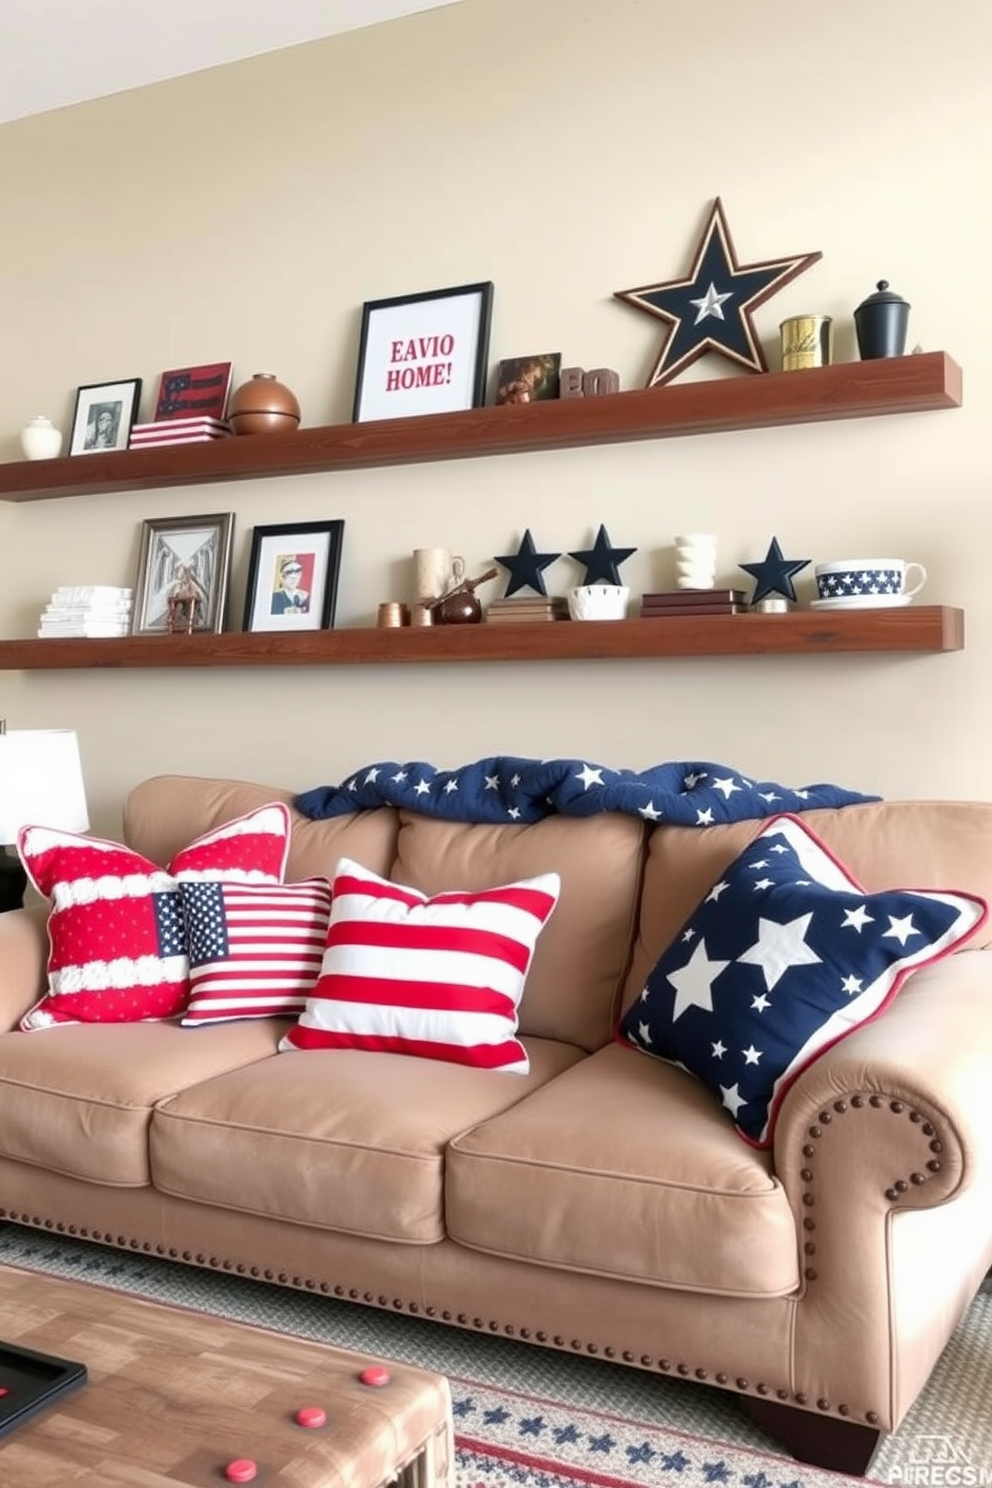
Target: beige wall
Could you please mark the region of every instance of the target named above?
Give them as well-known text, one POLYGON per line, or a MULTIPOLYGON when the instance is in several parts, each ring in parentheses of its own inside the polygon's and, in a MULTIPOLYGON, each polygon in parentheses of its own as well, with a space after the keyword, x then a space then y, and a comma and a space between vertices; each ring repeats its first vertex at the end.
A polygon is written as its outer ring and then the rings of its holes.
MULTIPOLYGON (((301 788, 336 780, 370 758, 423 758, 447 766, 488 753, 571 754, 638 768, 666 759, 709 759, 789 785, 827 779, 894 796, 987 795, 991 366, 987 165, 992 156, 992 10, 985 0, 841 0, 824 7, 717 0, 703 8, 640 0, 464 0, 464 4, 1 127, 0 458, 17 458, 17 429, 41 410, 68 427, 76 385, 142 375, 145 418, 162 368, 231 357, 237 379, 273 370, 299 393, 307 425, 349 418, 362 301, 487 278, 496 282, 491 358, 560 348, 567 363, 615 366, 625 387, 643 385, 658 349, 660 325, 611 297, 614 290, 683 272, 713 197, 721 194, 742 261, 820 249, 824 258, 755 315, 774 366, 780 318, 813 309, 836 317, 838 357, 854 356, 851 310, 883 275, 913 303, 909 341, 952 353, 966 371, 962 411, 324 476, 0 506, 0 635, 29 635, 52 587, 67 582, 133 583, 141 519, 227 510, 236 512, 230 624, 239 627, 253 524, 341 516, 347 522, 338 624, 368 624, 379 599, 405 597, 415 545, 450 544, 477 570, 532 526, 539 548, 583 548, 604 520, 615 544, 639 547, 623 573, 636 592, 672 581, 671 535, 688 527, 718 532, 724 583, 777 534, 789 557, 894 552, 929 566, 927 599, 966 607, 967 647, 963 654, 386 668, 0 674, 0 711, 15 725, 79 728, 95 827, 114 829, 121 792, 151 772, 223 773, 301 788)), ((580 577, 566 558, 547 575, 555 593, 580 577)), ((739 375, 711 357, 688 375, 739 375)))

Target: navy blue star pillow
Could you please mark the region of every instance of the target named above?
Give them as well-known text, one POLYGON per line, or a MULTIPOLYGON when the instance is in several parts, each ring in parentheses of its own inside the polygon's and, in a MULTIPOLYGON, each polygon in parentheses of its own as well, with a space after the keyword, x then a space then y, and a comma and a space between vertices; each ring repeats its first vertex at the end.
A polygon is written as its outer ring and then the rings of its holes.
POLYGON ((882 1012, 910 973, 960 947, 984 922, 989 908, 979 897, 957 892, 896 890, 867 894, 799 818, 781 815, 767 824, 714 885, 652 970, 642 994, 620 1021, 617 1038, 650 1055, 682 1065, 708 1085, 734 1119, 739 1134, 754 1147, 770 1147, 777 1108, 797 1075, 833 1044, 882 1012))

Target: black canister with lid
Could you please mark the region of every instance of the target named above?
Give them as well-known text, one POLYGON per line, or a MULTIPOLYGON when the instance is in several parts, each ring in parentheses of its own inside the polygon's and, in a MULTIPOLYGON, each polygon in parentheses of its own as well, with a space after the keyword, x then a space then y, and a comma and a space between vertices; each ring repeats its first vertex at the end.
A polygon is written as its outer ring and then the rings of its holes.
POLYGON ((853 312, 860 358, 864 360, 904 355, 910 306, 903 298, 890 290, 887 280, 878 281, 876 292, 867 297, 853 312))

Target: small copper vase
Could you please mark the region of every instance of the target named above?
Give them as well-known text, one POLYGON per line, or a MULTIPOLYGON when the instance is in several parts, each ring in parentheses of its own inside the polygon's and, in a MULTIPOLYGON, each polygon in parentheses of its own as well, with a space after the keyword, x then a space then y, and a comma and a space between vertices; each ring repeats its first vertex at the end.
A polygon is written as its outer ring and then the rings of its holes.
POLYGON ((299 425, 301 414, 300 406, 295 394, 271 373, 257 373, 234 391, 229 402, 227 417, 235 434, 259 434, 295 430, 299 425))

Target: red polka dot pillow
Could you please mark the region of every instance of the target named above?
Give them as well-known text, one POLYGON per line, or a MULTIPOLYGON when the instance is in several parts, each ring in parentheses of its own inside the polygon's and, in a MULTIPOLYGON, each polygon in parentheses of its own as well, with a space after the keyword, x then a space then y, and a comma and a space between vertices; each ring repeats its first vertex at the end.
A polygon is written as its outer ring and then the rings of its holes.
POLYGON ((432 897, 382 878, 349 859, 340 860, 333 882, 330 920, 321 973, 299 1020, 279 1044, 282 1051, 345 1048, 399 1053, 515 1073, 527 1073, 530 1059, 517 1034, 518 1007, 539 933, 553 911, 560 892, 560 878, 555 872, 474 893, 446 892, 432 897))
POLYGON ((165 869, 119 843, 37 826, 22 828, 17 844, 23 866, 37 891, 50 899, 48 985, 45 995, 22 1019, 20 1027, 27 1032, 67 1023, 129 1022, 172 1018, 184 1010, 190 991, 189 953, 180 885, 218 881, 261 884, 282 882, 289 843, 290 821, 287 806, 275 802, 217 828, 183 848, 165 869))

